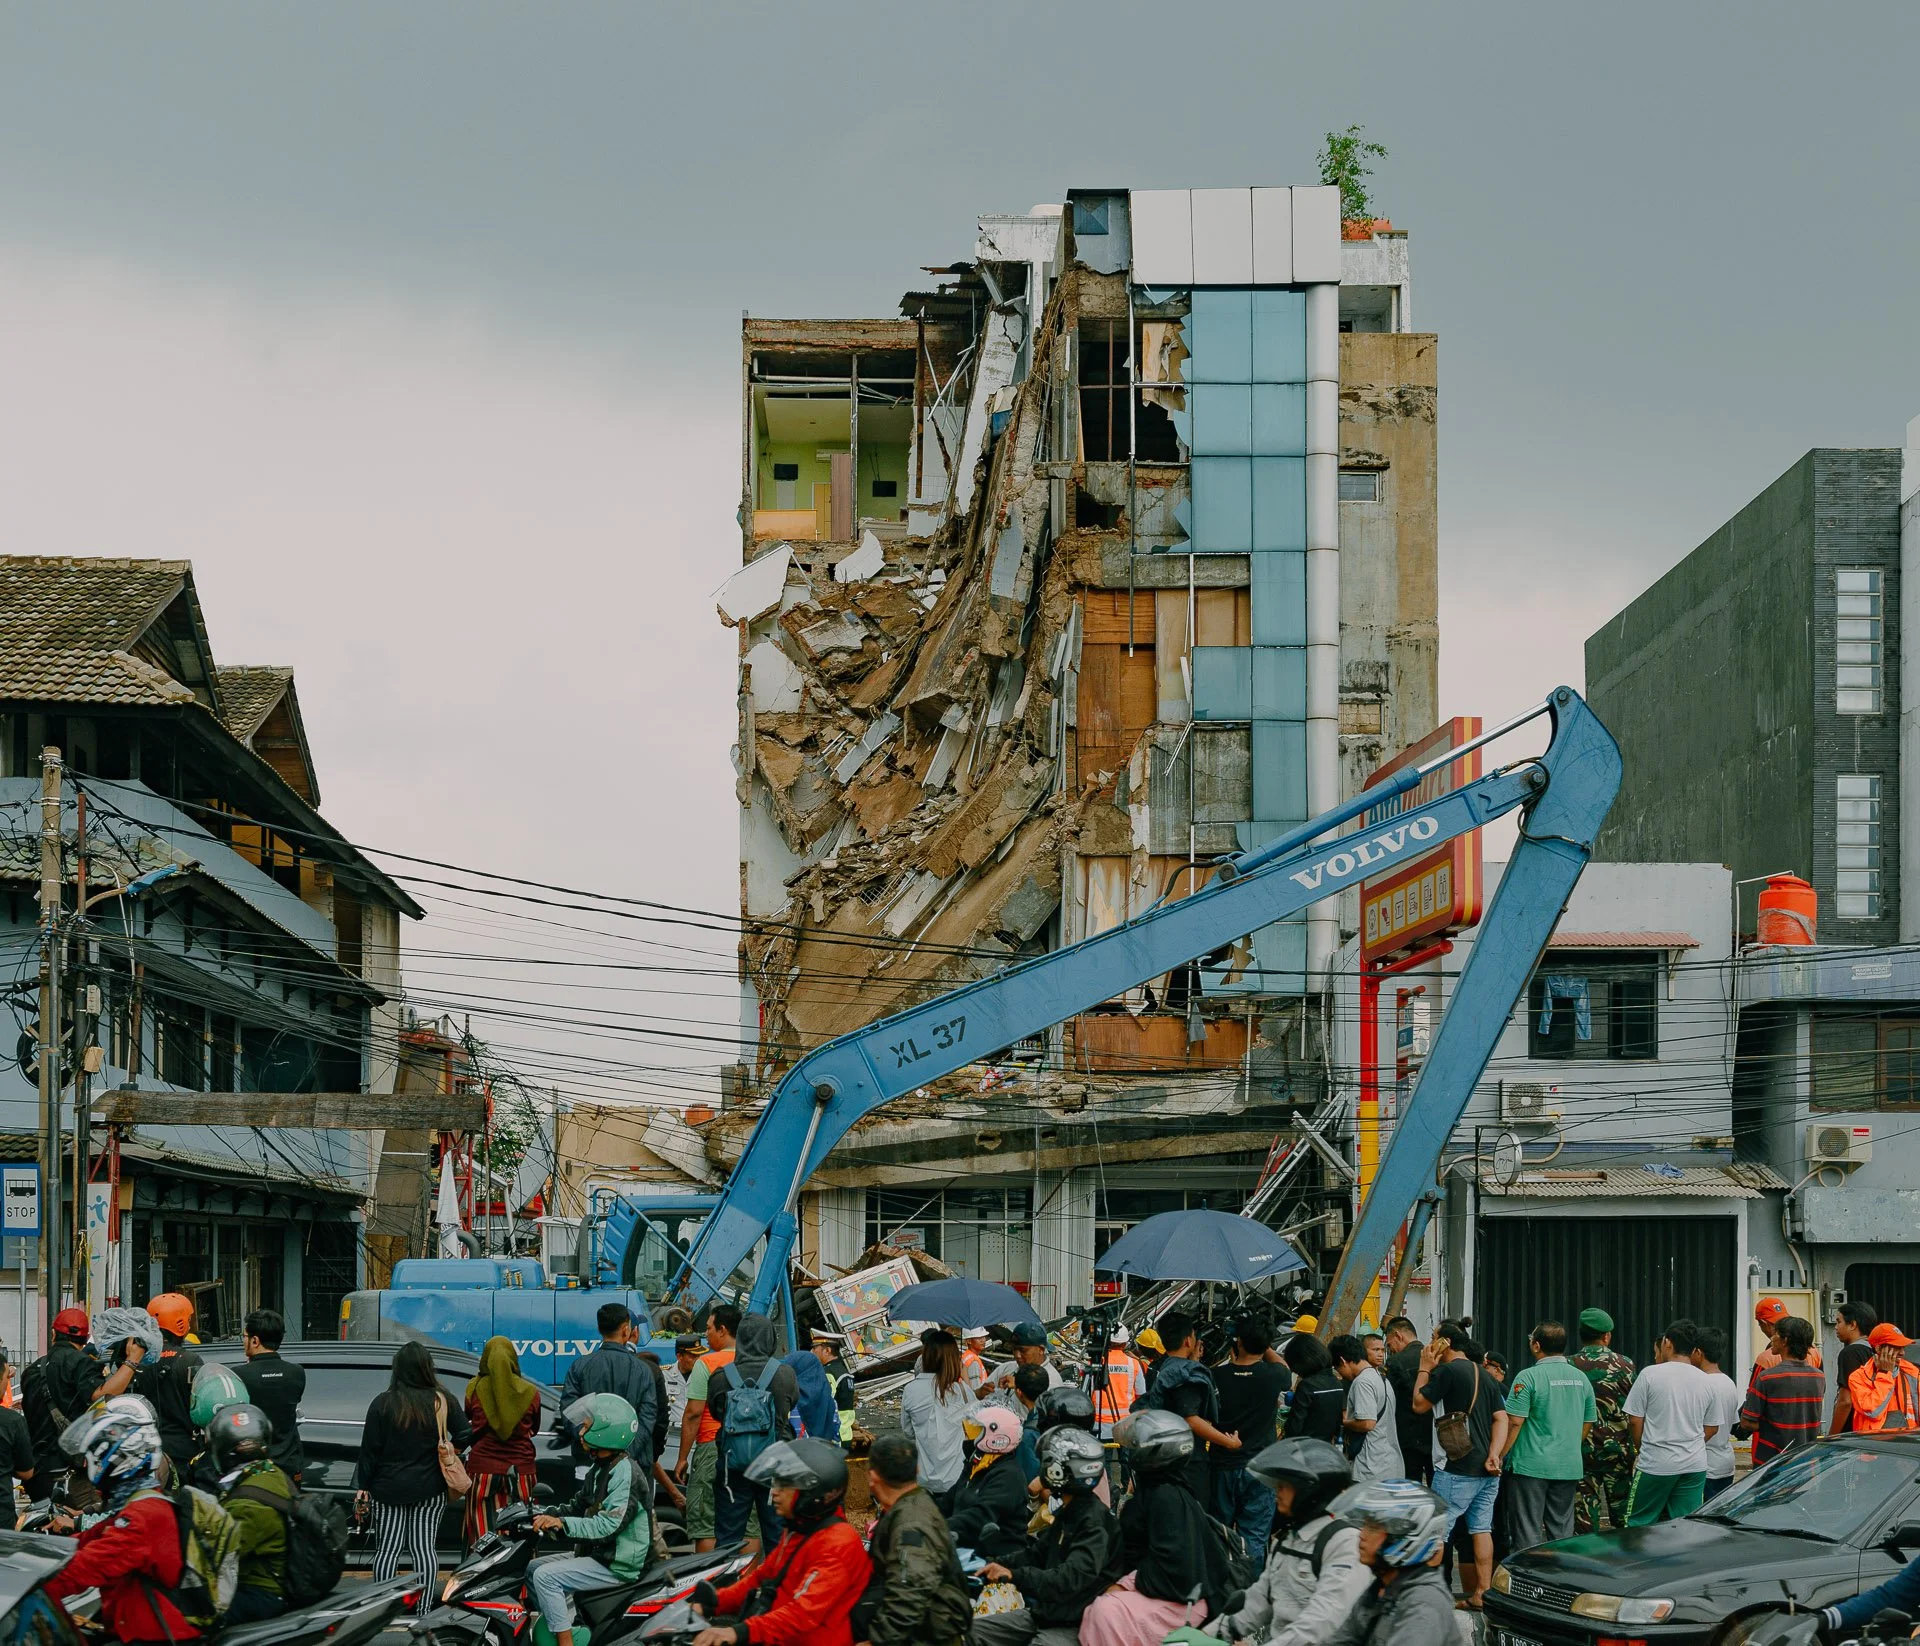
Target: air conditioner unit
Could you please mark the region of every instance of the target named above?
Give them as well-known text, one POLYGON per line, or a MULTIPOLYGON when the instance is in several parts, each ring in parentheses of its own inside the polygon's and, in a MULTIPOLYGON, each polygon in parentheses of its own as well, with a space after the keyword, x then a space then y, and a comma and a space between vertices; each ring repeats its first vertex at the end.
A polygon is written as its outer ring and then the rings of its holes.
POLYGON ((1864 1164, 1872 1158, 1873 1135, 1871 1126, 1815 1122, 1806 1128, 1806 1162, 1810 1168, 1833 1167, 1850 1168, 1864 1164))
POLYGON ((1558 1085, 1536 1082, 1503 1080, 1500 1084, 1500 1116, 1503 1123, 1544 1123, 1556 1118, 1551 1100, 1558 1094, 1558 1085))

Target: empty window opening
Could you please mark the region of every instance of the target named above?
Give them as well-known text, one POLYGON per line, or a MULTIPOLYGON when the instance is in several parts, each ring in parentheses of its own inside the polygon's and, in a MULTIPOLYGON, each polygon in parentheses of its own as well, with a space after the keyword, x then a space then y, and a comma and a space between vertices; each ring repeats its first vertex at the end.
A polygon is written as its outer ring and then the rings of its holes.
POLYGON ((1836 847, 1835 912, 1839 919, 1875 919, 1881 916, 1882 829, 1880 777, 1854 774, 1836 777, 1836 847))
POLYGON ((1883 706, 1883 573, 1873 569, 1841 569, 1836 572, 1835 668, 1836 710, 1840 713, 1878 714, 1883 706))

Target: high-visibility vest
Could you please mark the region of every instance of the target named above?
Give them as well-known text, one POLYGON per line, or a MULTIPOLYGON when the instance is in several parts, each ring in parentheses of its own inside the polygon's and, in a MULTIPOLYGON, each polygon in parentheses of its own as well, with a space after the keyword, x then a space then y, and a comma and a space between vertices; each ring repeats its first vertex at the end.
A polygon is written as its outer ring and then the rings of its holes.
POLYGON ((972 1349, 963 1348, 961 1355, 963 1380, 973 1389, 977 1391, 985 1380, 985 1363, 980 1355, 972 1349))
POLYGON ((1099 1424, 1108 1429, 1127 1414, 1141 1393, 1141 1379, 1138 1364, 1126 1350, 1116 1347, 1109 1349, 1106 1364, 1106 1385, 1095 1392, 1095 1415, 1099 1424))
POLYGON ((1868 1433, 1886 1430, 1910 1430, 1920 1427, 1920 1369, 1902 1359, 1891 1374, 1881 1374, 1873 1361, 1868 1361, 1853 1372, 1848 1381, 1854 1431, 1868 1433))

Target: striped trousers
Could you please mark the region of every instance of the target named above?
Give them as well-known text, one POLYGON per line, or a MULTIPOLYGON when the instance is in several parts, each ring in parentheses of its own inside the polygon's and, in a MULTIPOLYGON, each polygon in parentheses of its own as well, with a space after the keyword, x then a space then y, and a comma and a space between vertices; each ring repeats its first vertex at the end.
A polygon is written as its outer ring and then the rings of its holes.
POLYGON ((372 1524, 375 1540, 373 1575, 375 1582, 393 1579, 403 1561, 426 1582, 427 1593, 423 1598, 423 1605, 432 1605, 432 1580, 436 1573, 436 1537, 446 1506, 442 1497, 411 1505, 393 1505, 374 1500, 371 1506, 372 1524))

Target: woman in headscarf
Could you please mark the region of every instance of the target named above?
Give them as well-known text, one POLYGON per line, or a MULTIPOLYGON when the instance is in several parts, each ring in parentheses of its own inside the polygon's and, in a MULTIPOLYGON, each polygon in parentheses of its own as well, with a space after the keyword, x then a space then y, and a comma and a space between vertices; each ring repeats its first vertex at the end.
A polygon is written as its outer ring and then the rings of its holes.
POLYGON ((507 1338, 495 1335, 483 1345, 479 1374, 467 1385, 465 1407, 475 1438, 469 1457, 470 1488, 463 1525, 464 1543, 469 1547, 490 1529, 499 1511, 515 1501, 531 1504, 536 1472, 533 1435, 539 1431, 542 1407, 536 1386, 521 1376, 517 1351, 507 1338))

